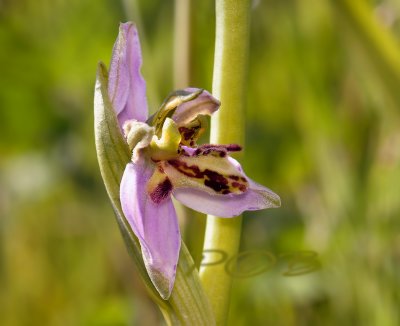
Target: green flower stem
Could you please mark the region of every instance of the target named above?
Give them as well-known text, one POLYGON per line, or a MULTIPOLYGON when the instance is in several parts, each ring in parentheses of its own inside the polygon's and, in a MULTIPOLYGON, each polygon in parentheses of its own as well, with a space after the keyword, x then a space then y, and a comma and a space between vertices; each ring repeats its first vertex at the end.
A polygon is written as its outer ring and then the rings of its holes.
MULTIPOLYGON (((221 100, 222 105, 219 111, 212 116, 210 142, 221 144, 235 143, 244 144, 244 104, 246 96, 245 83, 247 73, 250 14, 249 16, 250 0, 216 0, 216 34, 213 88, 213 95, 221 100)), ((242 218, 238 217, 226 219, 208 215, 207 221, 204 248, 208 262, 213 262, 221 260, 221 252, 227 255, 228 259, 235 256, 238 251, 240 242, 242 218), (209 251, 215 250, 215 254, 209 251)), ((203 265, 200 269, 200 277, 205 290, 208 295, 215 314, 217 325, 222 325, 226 324, 229 308, 232 280, 225 270, 225 261, 217 264, 203 265)))
POLYGON ((175 89, 187 88, 190 83, 190 52, 191 16, 190 14, 191 0, 175 0, 174 34, 174 83, 175 89))
POLYGON ((390 32, 390 30, 386 29, 374 18, 372 9, 368 6, 368 2, 359 0, 335 0, 331 1, 334 6, 353 30, 356 34, 369 58, 376 68, 381 77, 387 91, 389 91, 392 98, 400 105, 400 94, 399 90, 400 80, 400 48, 398 43, 394 37, 390 32))

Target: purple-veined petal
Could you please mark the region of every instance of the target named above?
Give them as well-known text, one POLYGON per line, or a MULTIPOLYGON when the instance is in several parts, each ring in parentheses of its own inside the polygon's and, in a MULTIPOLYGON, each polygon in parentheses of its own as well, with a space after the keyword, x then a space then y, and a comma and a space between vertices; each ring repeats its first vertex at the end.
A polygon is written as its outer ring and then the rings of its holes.
POLYGON ((237 171, 241 173, 248 180, 248 186, 245 192, 238 194, 232 194, 222 195, 224 194, 211 193, 207 187, 187 187, 182 183, 182 187, 174 187, 173 194, 175 198, 183 204, 193 209, 204 213, 222 217, 233 217, 238 215, 247 210, 259 210, 269 208, 280 207, 280 200, 279 196, 269 189, 256 183, 243 174, 240 164, 237 161, 230 157, 228 157, 229 162, 234 166, 237 171))
POLYGON ((146 85, 140 71, 142 62, 141 50, 138 33, 136 27, 133 23, 120 23, 119 35, 114 45, 110 67, 108 87, 109 96, 117 115, 120 127, 122 128, 125 121, 130 119, 134 119, 142 122, 146 121, 148 114, 146 94, 146 85))
MULTIPOLYGON (((198 116, 199 114, 204 115, 210 115, 217 111, 220 105, 220 101, 215 98, 208 92, 204 90, 198 97, 193 100, 184 103, 178 106, 178 107, 172 116, 172 118, 178 126, 184 125, 190 122, 198 116)), ((190 92, 195 92, 200 90, 197 88, 187 88, 183 90, 190 92)))
POLYGON ((180 234, 175 210, 170 197, 166 198, 161 202, 157 204, 151 199, 146 190, 146 186, 154 171, 155 166, 141 157, 136 163, 130 163, 126 166, 121 183, 120 194, 122 209, 133 231, 140 241, 144 262, 149 275, 153 283, 163 298, 168 299, 172 290, 175 279, 176 269, 179 256, 180 244, 180 234))

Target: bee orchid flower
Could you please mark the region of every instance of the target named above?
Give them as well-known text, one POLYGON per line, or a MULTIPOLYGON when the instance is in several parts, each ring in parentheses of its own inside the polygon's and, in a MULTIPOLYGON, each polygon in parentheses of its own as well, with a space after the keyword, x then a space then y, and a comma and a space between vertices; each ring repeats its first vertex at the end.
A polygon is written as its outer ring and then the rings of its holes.
POLYGON ((244 173, 239 163, 228 154, 232 152, 240 151, 241 147, 235 144, 219 145, 208 144, 198 145, 197 140, 204 130, 205 116, 211 115, 218 110, 220 103, 207 91, 195 88, 189 88, 171 93, 164 102, 158 112, 152 116, 148 117, 145 82, 140 72, 142 61, 138 32, 133 23, 122 23, 120 27, 119 34, 113 50, 108 83, 108 94, 119 123, 120 128, 132 153, 131 162, 127 164, 120 185, 120 199, 123 212, 133 231, 139 240, 145 265, 151 280, 163 299, 168 299, 173 288, 181 241, 176 212, 172 202, 171 196, 187 206, 203 213, 224 217, 233 217, 247 210, 257 210, 280 206, 279 196, 248 178, 244 173))

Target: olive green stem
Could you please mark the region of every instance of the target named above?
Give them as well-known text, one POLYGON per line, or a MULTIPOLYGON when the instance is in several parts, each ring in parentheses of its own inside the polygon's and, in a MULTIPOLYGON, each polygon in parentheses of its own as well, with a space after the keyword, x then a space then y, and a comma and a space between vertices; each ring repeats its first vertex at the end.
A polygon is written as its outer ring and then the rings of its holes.
POLYGON ((190 20, 190 12, 191 0, 175 0, 175 8, 174 31, 174 83, 175 89, 185 88, 189 86, 190 78, 190 35, 191 31, 190 20))
MULTIPOLYGON (((248 58, 249 26, 250 21, 249 16, 250 0, 216 0, 216 34, 213 85, 213 95, 221 101, 222 105, 218 112, 212 116, 210 142, 221 144, 235 143, 244 144, 244 113, 245 91, 248 58)), ((238 217, 227 219, 208 215, 204 245, 204 249, 207 254, 207 261, 221 260, 221 253, 229 259, 237 254, 240 242, 242 218, 238 217), (213 258, 212 251, 216 253, 213 258)), ((218 264, 204 264, 200 269, 200 275, 201 281, 210 300, 215 314, 217 325, 225 325, 228 317, 232 280, 225 270, 225 261, 218 264)))

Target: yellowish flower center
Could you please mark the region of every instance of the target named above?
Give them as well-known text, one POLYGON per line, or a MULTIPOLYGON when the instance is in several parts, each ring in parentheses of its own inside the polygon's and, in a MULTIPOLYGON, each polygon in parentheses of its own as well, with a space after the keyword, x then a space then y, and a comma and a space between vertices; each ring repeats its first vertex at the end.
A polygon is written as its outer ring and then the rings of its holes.
POLYGON ((171 118, 166 118, 163 125, 160 139, 154 134, 150 143, 150 154, 152 159, 157 161, 160 160, 168 160, 173 159, 179 156, 178 149, 179 151, 179 145, 181 141, 181 135, 175 122, 171 118))

